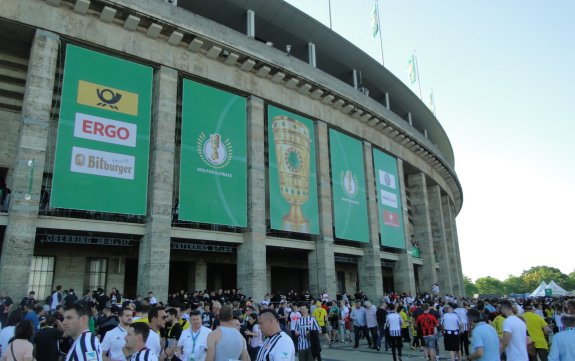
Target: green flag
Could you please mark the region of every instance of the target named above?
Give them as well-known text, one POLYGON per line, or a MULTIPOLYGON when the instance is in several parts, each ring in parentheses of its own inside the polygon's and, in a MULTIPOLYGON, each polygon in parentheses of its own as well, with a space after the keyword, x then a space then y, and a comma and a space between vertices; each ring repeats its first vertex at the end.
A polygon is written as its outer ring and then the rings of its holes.
POLYGON ((373 6, 371 14, 371 24, 372 36, 375 38, 379 32, 379 20, 377 3, 373 6))
POLYGON ((408 59, 408 64, 407 73, 411 84, 414 84, 417 80, 416 69, 416 65, 415 54, 412 54, 409 60, 408 59))

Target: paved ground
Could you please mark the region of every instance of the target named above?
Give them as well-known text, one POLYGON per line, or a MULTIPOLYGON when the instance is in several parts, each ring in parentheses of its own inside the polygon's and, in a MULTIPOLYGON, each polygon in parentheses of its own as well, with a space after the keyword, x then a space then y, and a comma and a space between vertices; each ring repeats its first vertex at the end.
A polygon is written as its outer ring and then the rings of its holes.
MULTIPOLYGON (((348 343, 344 344, 340 343, 335 343, 332 348, 322 342, 322 361, 392 361, 393 359, 391 351, 385 352, 382 345, 381 351, 379 351, 369 349, 365 340, 362 340, 358 349, 352 349, 353 343, 348 343)), ((412 351, 407 343, 404 343, 402 361, 425 361, 424 353, 418 350, 412 351)), ((440 339, 440 360, 449 360, 448 354, 444 352, 442 347, 443 339, 440 339)))

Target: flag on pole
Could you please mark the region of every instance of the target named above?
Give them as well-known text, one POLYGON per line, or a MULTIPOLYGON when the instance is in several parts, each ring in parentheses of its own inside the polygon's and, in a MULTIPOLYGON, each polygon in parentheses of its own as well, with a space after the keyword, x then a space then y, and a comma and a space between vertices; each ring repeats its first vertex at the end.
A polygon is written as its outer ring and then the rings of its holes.
POLYGON ((377 3, 373 6, 371 14, 371 26, 372 36, 375 38, 379 32, 379 19, 378 12, 377 3))
POLYGON ((415 54, 412 54, 408 61, 408 65, 407 72, 411 85, 412 85, 417 81, 415 57, 415 54))
POLYGON ((434 115, 436 115, 436 112, 434 100, 433 90, 432 89, 430 90, 429 101, 428 106, 430 110, 431 110, 434 115))

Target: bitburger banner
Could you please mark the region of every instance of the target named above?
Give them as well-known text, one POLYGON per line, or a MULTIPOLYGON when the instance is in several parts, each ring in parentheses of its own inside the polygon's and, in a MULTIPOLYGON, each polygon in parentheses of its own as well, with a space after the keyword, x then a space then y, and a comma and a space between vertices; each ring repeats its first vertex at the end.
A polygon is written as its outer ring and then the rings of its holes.
POLYGON ((68 44, 66 51, 61 101, 51 195, 51 207, 140 215, 146 214, 152 85, 153 71, 150 67, 68 44))

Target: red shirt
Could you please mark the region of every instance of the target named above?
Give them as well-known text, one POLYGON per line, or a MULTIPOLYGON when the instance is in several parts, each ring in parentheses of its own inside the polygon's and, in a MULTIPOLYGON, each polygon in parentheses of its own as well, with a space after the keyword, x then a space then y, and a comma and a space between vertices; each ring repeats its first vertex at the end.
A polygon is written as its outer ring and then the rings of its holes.
POLYGON ((422 332, 422 336, 430 336, 434 335, 434 328, 438 326, 439 323, 436 317, 429 313, 424 313, 417 317, 416 322, 416 326, 420 328, 422 332))

